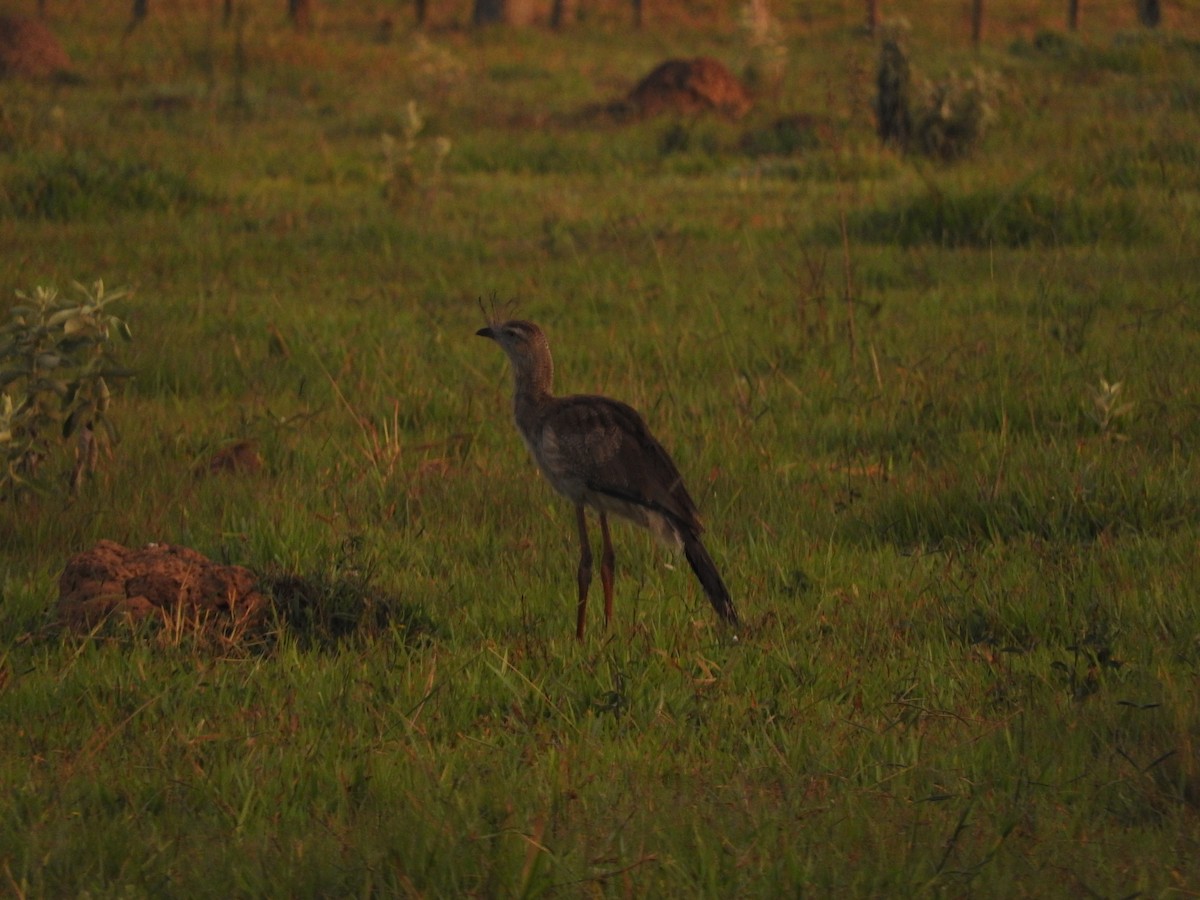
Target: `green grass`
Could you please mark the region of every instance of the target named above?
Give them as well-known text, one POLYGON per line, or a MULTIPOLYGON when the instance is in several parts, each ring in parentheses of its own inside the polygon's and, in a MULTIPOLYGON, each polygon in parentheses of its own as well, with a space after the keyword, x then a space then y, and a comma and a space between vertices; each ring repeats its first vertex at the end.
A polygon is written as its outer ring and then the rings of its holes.
MULTIPOLYGON (((116 310, 135 333, 122 356, 138 373, 111 405, 122 439, 75 499, 53 494, 0 504, 0 886, 16 896, 394 896, 1191 895, 1200 889, 1200 470, 1200 285, 1196 17, 1175 6, 1164 39, 1137 39, 1114 12, 1085 9, 1086 31, 1061 41, 1033 3, 997 13, 976 60, 953 10, 926 28, 913 6, 913 67, 933 78, 981 62, 1003 76, 998 120, 976 152, 951 167, 904 159, 876 146, 869 107, 876 50, 841 6, 821 3, 789 23, 786 79, 743 123, 671 117, 623 126, 573 115, 620 94, 666 55, 711 54, 743 67, 753 54, 728 15, 706 32, 672 19, 630 35, 616 7, 563 34, 446 29, 378 44, 370 15, 331 1, 317 37, 295 37, 272 15, 254 14, 240 33, 208 22, 203 4, 157 11, 120 47, 122 16, 87 4, 49 4, 86 81, 76 86, 0 84, 0 294, 99 278, 137 291, 116 310), (507 362, 479 338, 480 302, 542 322, 555 349, 561 390, 610 393, 639 407, 684 471, 746 625, 735 643, 720 628, 685 565, 619 524, 615 622, 605 635, 597 596, 584 643, 573 640, 576 541, 570 508, 541 482, 510 423, 507 362), (178 543, 257 570, 278 589, 269 641, 232 647, 162 627, 68 635, 54 627, 57 576, 66 559, 99 540, 178 543), (401 136, 409 98, 425 115, 411 192, 386 183, 382 135, 401 136), (265 465, 255 474, 196 477, 213 452, 239 438, 256 440, 265 465), (1094 399, 1102 381, 1120 382, 1131 411, 1105 421, 1094 399), (440 176, 427 167, 434 136, 452 141, 440 176), (819 124, 800 137, 772 129, 798 114, 819 124)), ((66 476, 66 451, 45 464, 66 476)))
POLYGON ((187 209, 204 200, 187 178, 140 162, 122 162, 80 154, 69 157, 22 159, 13 160, 18 171, 8 181, 5 192, 5 214, 20 219, 82 220, 94 215, 108 215, 130 211, 187 209))

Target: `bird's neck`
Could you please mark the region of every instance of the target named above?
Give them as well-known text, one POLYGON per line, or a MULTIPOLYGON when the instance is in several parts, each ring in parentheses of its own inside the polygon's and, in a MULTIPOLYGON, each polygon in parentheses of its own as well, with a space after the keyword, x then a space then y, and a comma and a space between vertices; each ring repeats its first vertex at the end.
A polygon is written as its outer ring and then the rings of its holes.
POLYGON ((552 397, 553 385, 553 364, 549 353, 524 360, 522 365, 514 367, 514 391, 516 396, 539 402, 552 397))
POLYGON ((514 415, 518 423, 525 422, 530 415, 536 412, 553 397, 553 362, 547 353, 546 355, 524 360, 522 365, 514 367, 514 415))

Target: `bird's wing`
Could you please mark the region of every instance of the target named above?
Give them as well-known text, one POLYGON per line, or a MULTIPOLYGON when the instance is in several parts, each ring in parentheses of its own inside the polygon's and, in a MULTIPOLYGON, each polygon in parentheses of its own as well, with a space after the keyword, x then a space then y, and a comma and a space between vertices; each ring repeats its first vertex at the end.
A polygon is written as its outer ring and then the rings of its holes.
POLYGON ((605 397, 581 395, 558 399, 546 408, 541 418, 535 453, 550 479, 578 484, 588 491, 663 514, 694 533, 701 531, 696 507, 673 460, 651 433, 640 415, 631 406, 605 397))

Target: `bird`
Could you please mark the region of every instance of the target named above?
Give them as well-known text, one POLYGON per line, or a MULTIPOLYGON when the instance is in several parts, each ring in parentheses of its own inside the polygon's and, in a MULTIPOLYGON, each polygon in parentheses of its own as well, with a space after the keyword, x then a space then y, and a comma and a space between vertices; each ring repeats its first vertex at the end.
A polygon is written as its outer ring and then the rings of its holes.
POLYGON ((577 574, 576 638, 584 639, 586 605, 593 572, 593 559, 588 532, 587 508, 598 514, 602 543, 600 574, 604 596, 606 629, 612 616, 615 557, 608 520, 612 514, 649 530, 658 540, 683 553, 719 617, 735 628, 740 622, 731 596, 701 538, 702 527, 696 506, 674 461, 649 429, 641 415, 628 404, 602 395, 553 395, 553 360, 544 331, 534 322, 517 319, 490 323, 475 334, 495 341, 508 355, 514 376, 513 416, 517 430, 551 488, 574 504, 580 544, 580 557, 577 574))

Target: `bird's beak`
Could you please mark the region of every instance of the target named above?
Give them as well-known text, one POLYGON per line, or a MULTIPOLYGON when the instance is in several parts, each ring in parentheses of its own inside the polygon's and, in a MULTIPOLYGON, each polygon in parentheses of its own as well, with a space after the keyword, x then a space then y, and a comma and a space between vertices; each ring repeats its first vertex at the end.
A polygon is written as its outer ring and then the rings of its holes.
POLYGON ((495 340, 496 336, 491 326, 480 328, 475 334, 478 336, 495 340))

